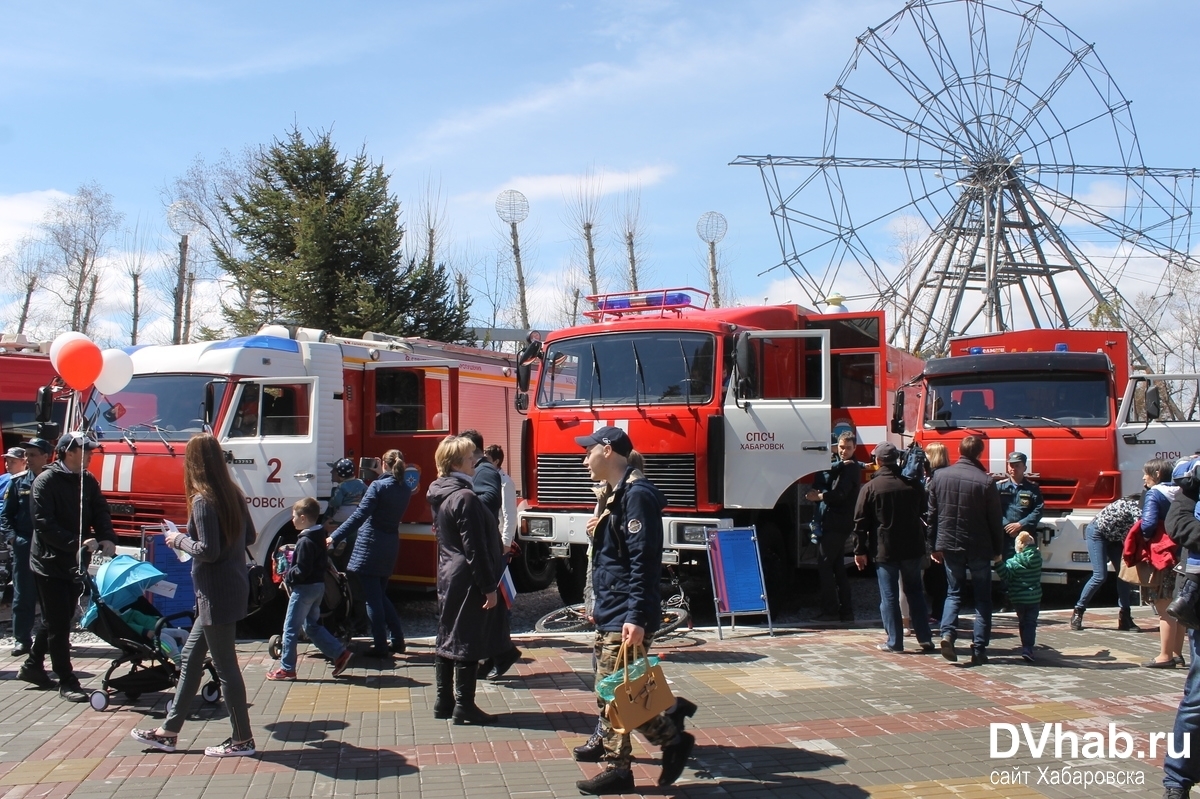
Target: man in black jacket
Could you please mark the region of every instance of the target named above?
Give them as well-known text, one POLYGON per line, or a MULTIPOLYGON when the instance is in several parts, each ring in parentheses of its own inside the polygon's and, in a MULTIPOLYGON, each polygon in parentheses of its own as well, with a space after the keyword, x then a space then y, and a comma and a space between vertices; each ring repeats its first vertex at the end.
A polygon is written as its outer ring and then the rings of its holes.
POLYGON ((821 503, 822 533, 818 545, 818 572, 820 583, 822 611, 815 619, 822 621, 854 621, 851 590, 844 563, 846 543, 853 530, 854 513, 861 482, 861 466, 855 459, 856 433, 844 432, 839 437, 836 448, 839 461, 831 469, 832 482, 829 489, 823 491, 809 490, 805 496, 809 501, 821 503))
POLYGON ((82 545, 94 552, 98 549, 111 558, 115 553, 116 539, 107 502, 101 493, 98 482, 86 469, 92 452, 99 445, 80 432, 64 434, 55 446, 58 460, 34 480, 31 499, 34 528, 30 559, 43 615, 42 626, 37 633, 30 654, 18 673, 18 678, 44 689, 53 689, 54 683, 44 670, 44 657, 49 652, 52 667, 57 676, 60 696, 68 701, 83 702, 88 699, 71 667, 69 636, 73 617, 82 587, 78 567, 78 553, 82 545))
POLYGON ((956 622, 968 570, 972 581, 975 609, 971 665, 984 665, 987 661, 986 649, 990 641, 992 614, 991 590, 992 580, 992 559, 1003 552, 1003 531, 999 492, 993 479, 979 460, 984 448, 983 439, 968 435, 959 443, 960 458, 954 465, 935 471, 928 485, 929 539, 933 562, 945 565, 948 586, 941 626, 941 653, 948 661, 956 661, 956 622))
POLYGON ((925 507, 924 491, 917 482, 902 478, 899 466, 899 451, 894 445, 884 442, 876 446, 873 454, 878 471, 859 493, 855 515, 855 564, 862 571, 868 564, 868 553, 873 551, 881 597, 880 610, 887 641, 877 646, 880 651, 902 652, 904 633, 898 588, 902 580, 918 642, 924 652, 934 652, 921 575, 926 545, 922 520, 925 507))

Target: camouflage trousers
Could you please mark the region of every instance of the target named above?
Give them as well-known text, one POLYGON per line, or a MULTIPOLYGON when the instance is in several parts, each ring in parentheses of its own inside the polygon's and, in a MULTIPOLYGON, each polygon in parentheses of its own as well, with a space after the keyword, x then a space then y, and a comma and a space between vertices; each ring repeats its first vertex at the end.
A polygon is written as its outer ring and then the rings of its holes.
MULTIPOLYGON (((620 734, 614 731, 604 714, 606 702, 597 695, 597 702, 600 712, 599 729, 604 745, 606 762, 618 768, 626 769, 630 768, 632 747, 629 734, 620 734)), ((622 632, 595 632, 594 653, 597 669, 595 678, 597 682, 615 671, 622 640, 622 632)), ((651 743, 660 747, 670 743, 677 737, 678 731, 672 719, 663 712, 636 729, 651 743)), ((647 634, 642 646, 649 652, 652 642, 652 635, 647 634)))

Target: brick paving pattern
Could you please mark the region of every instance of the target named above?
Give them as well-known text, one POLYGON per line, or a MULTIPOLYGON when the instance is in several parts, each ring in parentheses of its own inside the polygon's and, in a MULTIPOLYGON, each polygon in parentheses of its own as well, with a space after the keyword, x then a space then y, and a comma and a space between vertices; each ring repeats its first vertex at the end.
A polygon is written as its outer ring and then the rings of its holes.
MULTIPOLYGON (((1044 613, 1035 666, 1021 662, 1012 615, 997 617, 990 664, 968 669, 964 645, 957 665, 936 655, 880 653, 881 629, 830 627, 767 630, 741 626, 721 642, 711 628, 655 643, 674 691, 701 706, 688 726, 698 739, 693 758, 676 786, 657 789, 658 750, 634 737, 635 777, 643 796, 716 797, 1021 797, 1160 796, 1162 744, 1153 758, 1144 748, 1151 732, 1170 732, 1186 671, 1138 668, 1158 650, 1156 633, 1117 633, 1115 612, 1089 611, 1084 632, 1070 632, 1065 611, 1044 613), (1040 760, 1024 746, 1013 758, 990 758, 989 724, 1030 725, 1036 738, 1045 723, 1059 722, 1081 739, 1091 731, 1107 736, 1111 724, 1135 737, 1138 749, 1130 759, 1055 755, 1053 733, 1040 760), (1038 783, 1039 773, 1068 771, 1143 774, 1144 784, 1091 786, 1038 783), (1022 784, 996 784, 996 772, 1027 773, 1022 784)), ((344 679, 331 680, 327 663, 302 645, 297 682, 266 682, 272 662, 262 641, 239 644, 259 752, 256 758, 207 759, 202 749, 229 737, 229 722, 221 706, 197 703, 173 755, 145 749, 129 737, 130 729, 161 724, 169 693, 146 694, 131 702, 119 694, 103 713, 15 681, 18 659, 4 663, 0 683, 0 798, 150 799, 154 797, 370 797, 546 799, 577 795, 574 781, 599 773, 601 765, 575 763, 570 752, 594 727, 589 638, 583 636, 530 636, 521 641, 525 656, 503 682, 479 684, 479 706, 503 717, 494 727, 455 726, 432 718, 433 672, 429 642, 416 641, 391 667, 357 657, 344 679)), ((96 688, 112 654, 105 646, 77 647, 73 658, 86 687, 96 688)), ((1143 608, 1136 616, 1147 632, 1154 626, 1143 608)))

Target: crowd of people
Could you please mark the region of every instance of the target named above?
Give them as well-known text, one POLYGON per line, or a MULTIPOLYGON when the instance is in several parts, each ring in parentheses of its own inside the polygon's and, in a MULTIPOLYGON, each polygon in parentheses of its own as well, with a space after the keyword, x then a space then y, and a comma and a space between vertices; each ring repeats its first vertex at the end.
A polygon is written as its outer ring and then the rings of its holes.
MULTIPOLYGON (((974 606, 969 665, 987 664, 992 625, 993 573, 999 576, 1005 604, 1016 612, 1022 659, 1035 663, 1042 563, 1036 535, 1044 504, 1039 487, 1026 476, 1027 455, 1013 451, 1003 480, 994 479, 982 464, 983 438, 966 436, 952 464, 943 445, 933 443, 916 459, 884 441, 874 447, 870 480, 855 459, 855 435, 847 432, 836 443, 837 460, 806 495, 818 507, 810 532, 820 554, 822 620, 854 620, 842 557, 849 540, 859 570, 873 563, 879 587, 884 652, 903 653, 906 635, 922 650, 957 662, 958 617, 969 583, 974 606)), ((441 441, 435 454, 437 476, 426 489, 438 550, 434 717, 458 724, 492 725, 498 719, 475 704, 477 679, 500 679, 520 660, 499 586, 515 547, 516 491, 502 467, 504 451, 470 429, 441 441)), ((69 634, 80 593, 78 544, 113 555, 116 540, 106 502, 87 466, 96 443, 81 433, 70 433, 53 445, 37 437, 5 453, 0 528, 14 550, 13 656, 26 656, 17 677, 76 703, 88 699, 70 664, 69 634), (42 623, 34 633, 34 603, 40 604, 42 623), (44 668, 47 654, 57 681, 44 668)), ((182 649, 174 702, 161 727, 131 730, 132 737, 152 748, 172 753, 210 660, 230 715, 231 736, 204 753, 217 757, 254 755, 256 751, 235 640, 237 623, 246 616, 250 588, 246 558, 256 530, 215 437, 203 433, 189 440, 183 457, 188 530, 166 533, 165 544, 190 556, 198 615, 182 649)), ((314 498, 300 499, 291 509, 298 542, 282 580, 290 593, 278 666, 267 673, 268 681, 294 680, 300 630, 329 661, 335 678, 345 674, 353 653, 320 624, 320 608, 331 551, 352 543, 346 570, 364 595, 372 645, 360 655, 380 659, 407 652, 401 620, 385 590, 400 552, 399 526, 417 484, 398 449, 381 457, 382 474, 365 484, 348 458, 330 464, 336 489, 325 513, 314 498)), ((1200 462, 1200 458, 1149 461, 1144 469, 1146 491, 1113 501, 1088 526, 1085 535, 1094 571, 1076 603, 1069 627, 1079 631, 1111 564, 1139 584, 1118 580, 1118 630, 1137 632, 1131 613, 1135 589, 1158 616, 1160 653, 1143 666, 1155 669, 1184 667, 1182 618, 1200 617, 1200 462)), ((650 649, 661 617, 662 514, 667 501, 641 470, 642 459, 624 430, 606 426, 577 439, 588 474, 602 489, 589 525, 588 613, 596 629, 593 649, 596 681, 616 671, 624 647, 650 649)), ((573 754, 581 762, 605 762, 606 769, 576 786, 584 794, 626 793, 634 790, 629 730, 615 730, 600 699, 596 731, 573 754)), ((638 728, 648 741, 663 748, 660 787, 678 779, 696 741, 684 728, 697 705, 682 698, 638 728)), ((1200 675, 1197 632, 1191 624, 1191 666, 1175 733, 1200 731, 1200 675)), ((1167 797, 1184 796, 1200 777, 1190 759, 1166 758, 1167 797)))

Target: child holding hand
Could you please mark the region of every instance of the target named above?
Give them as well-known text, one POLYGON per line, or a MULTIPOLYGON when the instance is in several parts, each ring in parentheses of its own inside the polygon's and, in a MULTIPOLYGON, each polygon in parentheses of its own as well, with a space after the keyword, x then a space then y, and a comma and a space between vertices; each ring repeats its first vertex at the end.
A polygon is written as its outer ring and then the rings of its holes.
POLYGON ((1034 538, 1030 533, 1023 531, 1015 539, 1016 553, 1006 561, 999 555, 995 557, 994 569, 1006 583, 1010 599, 1017 615, 1022 657, 1026 662, 1035 662, 1034 651, 1037 623, 1042 595, 1041 580, 1042 558, 1034 538))

